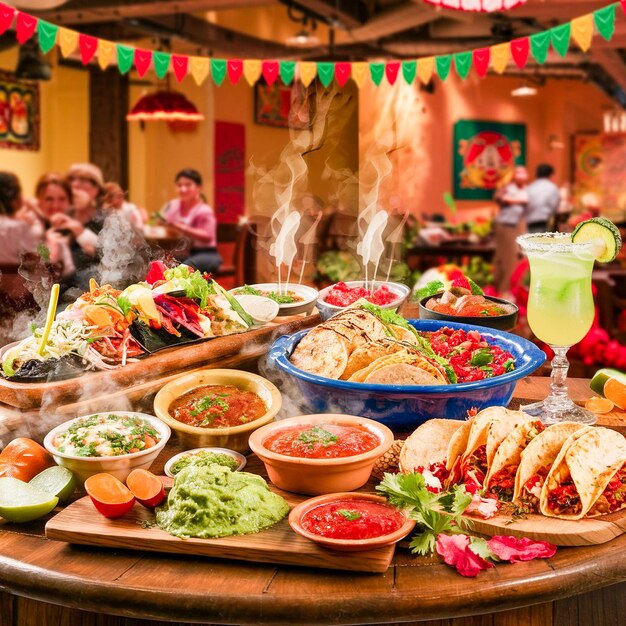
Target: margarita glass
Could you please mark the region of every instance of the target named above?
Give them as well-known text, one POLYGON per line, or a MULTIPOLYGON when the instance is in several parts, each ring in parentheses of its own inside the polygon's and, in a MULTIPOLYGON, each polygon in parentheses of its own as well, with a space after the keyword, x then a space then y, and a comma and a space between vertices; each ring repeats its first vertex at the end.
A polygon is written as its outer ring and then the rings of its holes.
POLYGON ((597 252, 596 242, 573 243, 571 234, 563 233, 527 234, 516 239, 530 262, 530 287, 527 312, 529 326, 536 336, 550 346, 555 353, 552 361, 551 388, 549 396, 541 402, 525 406, 523 410, 531 415, 540 417, 544 423, 550 424, 562 421, 572 421, 592 425, 597 420, 594 414, 576 405, 569 397, 566 385, 566 378, 569 365, 566 354, 570 347, 582 340, 592 326, 594 315, 594 304, 592 294, 592 272, 597 252))

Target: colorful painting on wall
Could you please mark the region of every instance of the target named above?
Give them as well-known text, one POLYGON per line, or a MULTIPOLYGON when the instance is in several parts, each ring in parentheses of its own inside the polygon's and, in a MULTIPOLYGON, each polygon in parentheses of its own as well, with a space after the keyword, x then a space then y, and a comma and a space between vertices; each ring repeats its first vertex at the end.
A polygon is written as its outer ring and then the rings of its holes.
POLYGON ((518 124, 468 120, 460 120, 454 125, 453 148, 453 178, 454 198, 462 200, 484 200, 491 199, 495 190, 508 183, 512 178, 515 166, 525 164, 526 154, 526 124, 518 124))
POLYGON ((574 136, 573 141, 573 198, 574 206, 582 210, 587 200, 585 196, 590 193, 599 199, 603 196, 601 176, 603 160, 602 136, 598 133, 582 133, 574 136))
POLYGON ((37 151, 39 147, 39 87, 37 82, 17 80, 12 74, 0 72, 0 148, 6 148, 37 151))
POLYGON ((264 81, 255 83, 255 116, 254 121, 258 124, 282 128, 288 128, 299 130, 309 128, 312 119, 311 106, 311 98, 309 98, 308 91, 300 82, 296 82, 289 86, 283 84, 278 81, 271 85, 267 85, 264 81))

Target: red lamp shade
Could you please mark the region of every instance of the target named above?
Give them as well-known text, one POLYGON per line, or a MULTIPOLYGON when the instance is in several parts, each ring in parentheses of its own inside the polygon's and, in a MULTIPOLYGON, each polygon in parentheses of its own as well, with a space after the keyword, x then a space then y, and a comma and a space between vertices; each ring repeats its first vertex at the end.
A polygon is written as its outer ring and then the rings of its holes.
POLYGON ((141 98, 126 117, 127 121, 179 121, 196 122, 204 120, 204 115, 198 111, 195 105, 191 102, 181 93, 172 91, 160 91, 155 93, 146 95, 141 98))
POLYGON ((525 3, 528 0, 424 0, 428 3, 442 8, 463 11, 493 12, 509 10, 525 3))

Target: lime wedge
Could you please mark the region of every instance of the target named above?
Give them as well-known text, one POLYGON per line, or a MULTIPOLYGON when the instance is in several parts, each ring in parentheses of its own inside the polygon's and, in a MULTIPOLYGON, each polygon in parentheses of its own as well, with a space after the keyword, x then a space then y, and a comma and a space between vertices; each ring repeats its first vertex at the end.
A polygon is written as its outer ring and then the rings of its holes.
POLYGON ((58 498, 38 489, 30 484, 11 477, 1 477, 0 482, 0 517, 12 522, 28 522, 48 514, 58 504, 58 498))
POLYGON ((626 384, 626 374, 614 369, 608 368, 604 368, 599 370, 598 370, 591 380, 589 385, 592 390, 600 396, 604 396, 604 385, 609 378, 614 378, 621 381, 626 384))
POLYGON ((622 241, 619 229, 608 219, 601 217, 594 217, 577 225, 572 234, 572 242, 576 244, 590 242, 601 242, 596 260, 602 263, 607 263, 613 261, 621 249, 622 241))
POLYGON ((73 493, 76 487, 76 480, 74 475, 71 471, 64 467, 58 466, 54 466, 46 469, 32 478, 29 484, 46 493, 58 497, 60 502, 66 501, 73 493))

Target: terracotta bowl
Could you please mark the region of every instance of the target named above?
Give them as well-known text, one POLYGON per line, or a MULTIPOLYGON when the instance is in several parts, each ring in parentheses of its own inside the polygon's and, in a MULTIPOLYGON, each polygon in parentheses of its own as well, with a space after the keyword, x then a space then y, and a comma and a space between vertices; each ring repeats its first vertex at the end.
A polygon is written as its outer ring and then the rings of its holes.
POLYGON ((248 441, 250 433, 274 420, 282 404, 281 394, 275 386, 263 377, 245 371, 226 369, 212 369, 199 371, 184 375, 166 384, 157 394, 154 400, 154 413, 175 432, 182 444, 190 448, 211 447, 227 448, 244 453, 249 450, 248 441), (173 418, 168 411, 173 401, 190 390, 205 385, 231 385, 258 394, 266 404, 267 412, 260 418, 238 426, 219 428, 206 428, 187 425, 173 418))
POLYGON ((271 482, 281 489, 291 492, 312 495, 319 495, 342 491, 352 491, 364 485, 370 477, 375 461, 390 448, 394 440, 394 435, 389 428, 373 420, 356 416, 337 414, 318 414, 300 416, 278 421, 258 429, 250 435, 249 445, 253 452, 263 461, 271 482), (295 425, 310 426, 317 424, 361 425, 378 437, 380 443, 376 448, 364 453, 346 457, 329 459, 313 459, 287 456, 268 450, 264 445, 264 441, 275 432, 295 425))
POLYGON ((319 505, 338 500, 364 500, 388 504, 384 497, 362 493, 346 492, 324 495, 304 501, 292 509, 289 515, 289 524, 295 532, 327 548, 340 551, 361 551, 370 550, 396 543, 408 535, 414 528, 416 522, 407 517, 405 523, 395 532, 377 537, 359 540, 333 539, 310 533, 302 527, 301 521, 305 514, 319 505))

